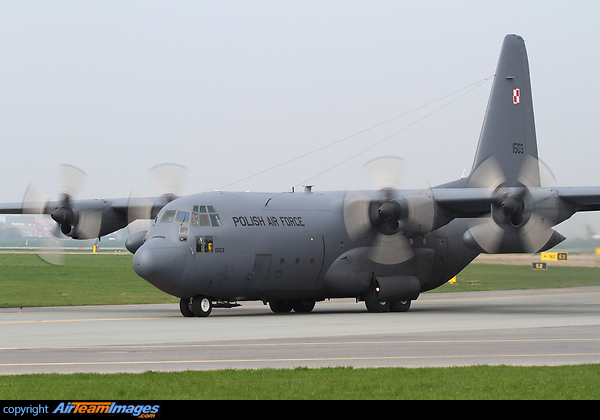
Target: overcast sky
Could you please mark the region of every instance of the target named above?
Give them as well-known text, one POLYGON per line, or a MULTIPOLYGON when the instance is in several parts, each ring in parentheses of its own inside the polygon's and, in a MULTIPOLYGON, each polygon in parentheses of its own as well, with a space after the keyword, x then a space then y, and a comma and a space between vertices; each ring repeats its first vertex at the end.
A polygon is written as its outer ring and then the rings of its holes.
POLYGON ((58 163, 77 165, 89 175, 80 198, 126 197, 134 190, 152 194, 146 170, 160 163, 175 162, 190 168, 189 179, 181 193, 223 190, 282 191, 309 183, 317 190, 358 189, 371 187, 360 168, 370 159, 384 155, 402 156, 409 162, 411 177, 434 185, 453 180, 470 171, 491 85, 501 43, 507 33, 518 33, 526 40, 531 70, 539 154, 554 173, 559 185, 600 185, 599 77, 600 1, 492 1, 310 0, 260 1, 1 1, 0 13, 0 202, 19 202, 30 181, 56 197, 58 163), (372 130, 366 129, 411 111, 415 111, 372 130), (278 165, 331 144, 331 146, 284 165, 278 165), (274 166, 278 168, 251 176, 274 166))

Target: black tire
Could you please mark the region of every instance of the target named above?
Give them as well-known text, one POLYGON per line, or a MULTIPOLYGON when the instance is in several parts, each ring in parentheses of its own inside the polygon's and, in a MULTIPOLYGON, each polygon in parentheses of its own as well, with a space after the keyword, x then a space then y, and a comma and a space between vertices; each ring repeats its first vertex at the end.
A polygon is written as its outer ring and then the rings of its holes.
POLYGON ((205 317, 209 316, 212 310, 212 301, 210 298, 200 295, 193 297, 191 307, 193 312, 196 317, 205 317))
POLYGON ((286 300, 276 300, 274 301, 269 301, 269 305, 273 313, 289 313, 292 309, 292 305, 290 301, 286 300))
POLYGON ((397 301, 391 302, 390 309, 391 312, 407 312, 409 309, 411 305, 411 300, 406 300, 404 301, 397 301))
POLYGON ((372 313, 381 313, 389 311, 390 307, 390 302, 384 302, 386 301, 381 302, 375 299, 375 291, 371 290, 365 297, 365 304, 368 311, 372 313))
POLYGON ((182 298, 180 301, 180 310, 183 316, 186 317, 195 317, 195 315, 192 309, 191 300, 192 299, 186 298, 182 298))
POLYGON ((290 302, 293 310, 298 313, 308 313, 312 311, 314 309, 315 305, 315 301, 307 300, 294 300, 290 302))

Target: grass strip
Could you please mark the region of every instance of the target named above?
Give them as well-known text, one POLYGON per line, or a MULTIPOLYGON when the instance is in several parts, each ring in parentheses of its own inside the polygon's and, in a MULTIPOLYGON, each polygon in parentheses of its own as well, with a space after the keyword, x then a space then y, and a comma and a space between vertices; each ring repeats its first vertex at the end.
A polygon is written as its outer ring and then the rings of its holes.
POLYGON ((512 400, 581 399, 594 400, 600 398, 600 364, 545 367, 481 366, 438 368, 375 368, 355 369, 351 367, 241 370, 162 372, 149 371, 142 374, 56 374, 0 376, 0 399, 125 400, 246 399, 301 400, 386 399, 433 399, 512 400))
POLYGON ((550 265, 547 270, 533 270, 531 266, 523 265, 490 264, 482 263, 473 263, 468 266, 458 275, 454 284, 447 283, 433 291, 436 292, 457 292, 531 289, 576 287, 589 286, 600 286, 600 267, 586 267, 550 265))
POLYGON ((34 254, 19 254, 1 253, 0 258, 0 307, 9 308, 20 307, 103 305, 179 302, 177 299, 164 293, 136 275, 132 267, 132 254, 86 254, 64 255, 64 265, 51 265, 34 254))

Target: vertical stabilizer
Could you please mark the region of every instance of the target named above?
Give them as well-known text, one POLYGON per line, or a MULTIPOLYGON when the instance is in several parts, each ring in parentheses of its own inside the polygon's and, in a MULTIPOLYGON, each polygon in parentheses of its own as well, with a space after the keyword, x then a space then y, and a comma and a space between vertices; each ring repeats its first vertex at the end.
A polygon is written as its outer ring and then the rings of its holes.
POLYGON ((507 35, 504 40, 501 51, 473 166, 469 179, 469 186, 497 188, 499 179, 508 186, 525 185, 529 187, 540 187, 539 165, 528 60, 523 38, 517 35, 507 35))

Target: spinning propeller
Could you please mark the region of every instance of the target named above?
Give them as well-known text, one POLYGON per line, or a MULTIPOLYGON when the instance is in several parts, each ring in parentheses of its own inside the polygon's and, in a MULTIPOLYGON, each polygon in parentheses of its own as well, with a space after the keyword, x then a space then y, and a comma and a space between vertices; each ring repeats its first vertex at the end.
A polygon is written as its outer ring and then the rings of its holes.
POLYGON ((528 154, 524 159, 519 172, 514 180, 509 180, 493 156, 484 161, 470 176, 469 187, 489 188, 491 206, 489 215, 476 219, 470 223, 470 227, 463 237, 464 242, 473 249, 491 254, 496 253, 524 252, 533 253, 550 248, 563 240, 563 236, 551 228, 559 221, 559 196, 553 189, 541 188, 539 160, 528 154))
POLYGON ((172 163, 167 163, 154 166, 147 171, 151 179, 153 188, 162 199, 158 200, 147 198, 137 197, 137 193, 130 194, 128 206, 128 222, 131 223, 137 220, 153 220, 162 207, 180 195, 187 179, 189 170, 183 165, 172 163))
POLYGON ((159 200, 149 198, 137 197, 136 193, 130 194, 127 210, 128 227, 127 228, 130 236, 127 240, 125 246, 130 252, 135 253, 139 247, 143 244, 144 238, 154 219, 162 207, 179 196, 187 179, 189 170, 185 166, 173 163, 158 164, 148 170, 154 189, 160 196, 159 200))
POLYGON ((366 168, 378 189, 375 197, 359 192, 350 191, 346 193, 343 210, 345 227, 350 238, 363 244, 370 245, 369 258, 376 263, 387 265, 399 264, 408 260, 414 256, 414 252, 410 243, 410 238, 432 231, 435 223, 436 206, 430 189, 410 191, 407 195, 396 189, 402 180, 406 162, 398 157, 384 157, 372 160, 366 164, 366 168))
POLYGON ((73 201, 79 194, 87 178, 85 172, 75 166, 63 164, 59 166, 60 187, 59 205, 51 214, 52 219, 56 221, 60 227, 61 232, 66 236, 76 239, 92 239, 98 237, 101 229, 102 217, 102 210, 99 208, 78 208, 73 201))
MULTIPOLYGON (((69 237, 86 239, 96 238, 100 230, 101 214, 93 209, 83 210, 75 208, 72 203, 74 197, 78 195, 87 177, 83 171, 71 165, 59 165, 59 201, 50 201, 47 195, 30 183, 23 197, 22 208, 22 214, 48 214, 58 224, 52 232, 52 237, 46 235, 42 238, 43 248, 56 247, 61 248, 60 240, 69 237)), ((62 258, 61 253, 44 252, 39 254, 43 259, 53 264, 62 264, 62 258)))

